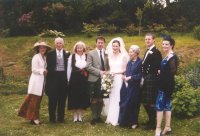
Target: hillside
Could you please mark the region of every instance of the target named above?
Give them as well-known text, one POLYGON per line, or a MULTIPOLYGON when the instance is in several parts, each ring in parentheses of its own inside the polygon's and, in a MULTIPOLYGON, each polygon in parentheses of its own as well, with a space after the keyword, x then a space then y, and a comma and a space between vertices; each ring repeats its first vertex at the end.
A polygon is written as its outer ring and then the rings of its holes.
MULTIPOLYGON (((24 59, 26 59, 30 60, 31 58, 30 50, 32 50, 33 44, 37 41, 41 39, 40 37, 21 37, 1 38, 0 41, 0 65, 4 65, 5 66, 9 64, 11 62, 15 62, 15 65, 10 66, 8 67, 4 67, 4 71, 6 75, 17 77, 27 77, 30 72, 30 71, 29 67, 27 70, 26 65, 24 65, 24 59)), ((176 41, 175 50, 177 53, 180 59, 180 66, 182 67, 187 65, 191 63, 195 60, 200 57, 200 41, 193 39, 191 35, 187 34, 188 35, 175 35, 174 37, 176 41)), ((93 49, 95 46, 95 37, 91 38, 88 38, 82 35, 78 35, 76 36, 66 36, 65 39, 65 49, 71 51, 72 48, 75 43, 80 40, 84 41, 87 45, 89 49, 93 49)), ((136 36, 132 37, 128 37, 124 35, 119 35, 124 39, 126 46, 127 50, 128 49, 130 45, 135 44, 140 45, 141 49, 140 57, 143 57, 144 52, 146 48, 144 44, 144 39, 145 38, 136 36)), ((54 38, 49 37, 51 38, 42 38, 44 40, 48 42, 48 44, 54 47, 54 38)), ((156 43, 157 47, 161 50, 161 38, 157 38, 156 43)), ((117 37, 117 35, 111 35, 113 36, 108 35, 110 36, 105 36, 108 43, 113 37, 117 37)))

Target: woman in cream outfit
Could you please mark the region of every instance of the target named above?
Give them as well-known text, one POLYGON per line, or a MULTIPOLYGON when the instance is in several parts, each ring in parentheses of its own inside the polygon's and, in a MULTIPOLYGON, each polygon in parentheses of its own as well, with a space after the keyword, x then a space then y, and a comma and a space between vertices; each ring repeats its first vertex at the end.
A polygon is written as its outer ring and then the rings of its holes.
POLYGON ((47 74, 46 65, 47 67, 46 60, 46 56, 45 56, 48 49, 50 49, 50 45, 49 47, 45 42, 37 42, 36 44, 35 42, 34 49, 36 50, 37 54, 34 55, 32 59, 32 73, 29 81, 28 90, 28 94, 25 99, 19 111, 18 112, 18 116, 20 116, 31 121, 31 123, 36 125, 40 124, 39 117, 39 111, 40 105, 42 98, 43 94, 43 90, 45 81, 45 77, 47 74))

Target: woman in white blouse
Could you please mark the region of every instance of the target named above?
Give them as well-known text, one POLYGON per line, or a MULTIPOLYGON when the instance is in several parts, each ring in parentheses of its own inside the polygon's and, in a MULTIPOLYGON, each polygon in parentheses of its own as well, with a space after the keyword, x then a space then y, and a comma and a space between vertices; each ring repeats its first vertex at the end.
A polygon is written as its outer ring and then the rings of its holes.
POLYGON ((42 99, 44 86, 45 80, 45 78, 47 74, 46 65, 47 67, 46 60, 46 56, 45 56, 47 52, 50 48, 50 46, 46 44, 47 43, 40 41, 42 42, 39 42, 35 43, 34 48, 36 50, 37 54, 34 55, 32 59, 32 73, 30 77, 28 88, 28 94, 25 99, 25 100, 22 105, 18 112, 18 116, 20 116, 26 119, 31 121, 31 123, 36 125, 40 124, 39 118, 39 114, 40 104, 42 99))
POLYGON ((86 52, 86 46, 84 42, 80 41, 74 45, 73 54, 69 57, 68 64, 68 69, 67 73, 68 73, 69 86, 68 105, 68 110, 73 110, 74 114, 74 118, 73 120, 74 122, 78 122, 78 121, 82 122, 83 110, 84 110, 89 107, 90 102, 89 100, 89 96, 87 82, 88 73, 85 68, 86 66, 86 61, 87 57, 86 52))

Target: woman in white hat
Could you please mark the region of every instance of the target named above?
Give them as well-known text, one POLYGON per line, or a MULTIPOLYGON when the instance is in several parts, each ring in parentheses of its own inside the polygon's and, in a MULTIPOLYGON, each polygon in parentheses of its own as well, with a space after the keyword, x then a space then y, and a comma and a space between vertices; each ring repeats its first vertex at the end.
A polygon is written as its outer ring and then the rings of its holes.
POLYGON ((25 100, 22 105, 18 112, 18 116, 20 116, 31 121, 31 123, 36 125, 40 124, 39 117, 39 111, 40 105, 42 98, 43 94, 43 90, 45 81, 45 78, 47 74, 46 65, 46 56, 45 56, 47 52, 50 48, 51 47, 44 42, 42 41, 40 42, 36 42, 34 46, 35 51, 36 49, 37 54, 34 55, 32 59, 32 73, 29 81, 28 90, 28 94, 25 99, 25 100))

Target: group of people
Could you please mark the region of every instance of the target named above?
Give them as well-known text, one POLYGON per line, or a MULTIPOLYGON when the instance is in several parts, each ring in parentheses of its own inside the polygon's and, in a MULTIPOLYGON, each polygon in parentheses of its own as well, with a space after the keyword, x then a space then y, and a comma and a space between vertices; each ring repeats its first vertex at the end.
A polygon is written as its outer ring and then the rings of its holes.
POLYGON ((102 113, 106 116, 106 123, 116 126, 133 128, 134 129, 139 127, 138 118, 140 109, 140 105, 142 102, 149 119, 145 125, 145 129, 155 129, 155 135, 158 136, 165 134, 171 134, 172 131, 170 126, 171 120, 171 108, 170 99, 175 85, 174 76, 177 70, 178 60, 176 55, 173 50, 175 43, 174 39, 171 36, 167 35, 163 37, 162 46, 165 56, 163 60, 161 53, 155 46, 155 36, 152 32, 145 35, 145 42, 147 49, 142 60, 139 56, 140 50, 139 45, 131 45, 127 53, 125 44, 122 38, 118 37, 111 40, 104 49, 106 42, 104 37, 100 36, 96 37, 96 48, 87 53, 85 43, 80 41, 75 44, 71 54, 63 49, 64 44, 64 40, 59 37, 55 39, 55 50, 47 52, 52 48, 43 41, 38 42, 33 46, 37 53, 32 59, 32 72, 29 83, 28 89, 28 93, 18 113, 18 115, 31 121, 32 124, 40 124, 39 115, 39 110, 41 101, 44 91, 48 98, 49 122, 54 123, 58 122, 61 123, 65 122, 64 118, 66 102, 66 98, 68 97, 68 110, 73 110, 73 122, 83 122, 83 113, 89 106, 91 109, 91 119, 90 124, 93 125, 104 122, 101 117, 102 113), (113 86, 110 91, 109 98, 103 98, 101 87, 101 82, 102 76, 109 73, 114 75, 113 86), (164 112, 166 120, 165 123, 165 127, 162 131, 161 126, 164 112))

